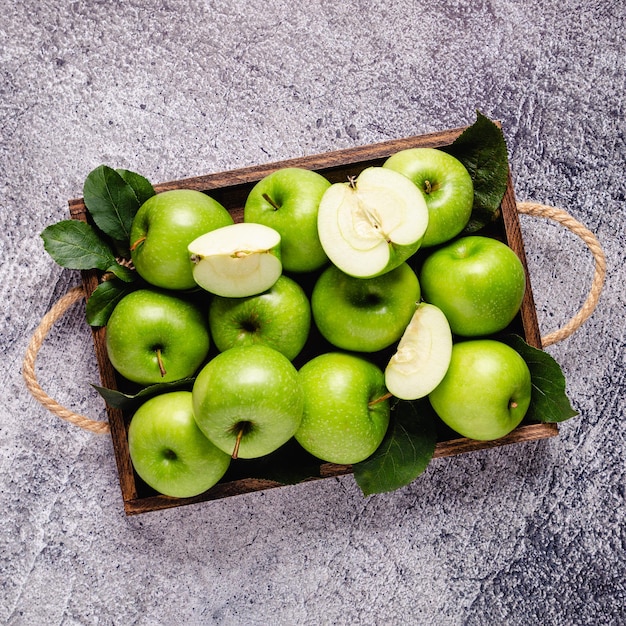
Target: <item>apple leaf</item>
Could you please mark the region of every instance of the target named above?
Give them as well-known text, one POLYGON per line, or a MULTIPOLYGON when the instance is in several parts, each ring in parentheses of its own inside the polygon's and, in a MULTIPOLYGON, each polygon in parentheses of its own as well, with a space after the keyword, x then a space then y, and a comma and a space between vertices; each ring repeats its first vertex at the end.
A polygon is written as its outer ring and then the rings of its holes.
POLYGON ((130 394, 100 386, 92 383, 92 387, 96 389, 110 407, 120 409, 124 411, 132 412, 147 400, 152 397, 159 394, 180 389, 190 389, 193 384, 194 378, 187 378, 167 383, 158 383, 144 387, 138 392, 134 394, 130 394))
POLYGON ((425 470, 433 456, 437 438, 432 411, 427 402, 398 401, 392 411, 392 419, 385 438, 374 454, 367 459, 353 466, 354 477, 365 496, 392 491, 409 484, 425 470))
POLYGON ((137 274, 132 270, 116 261, 115 263, 108 267, 106 271, 112 273, 119 279, 126 283, 132 283, 136 278, 137 274))
POLYGON ((131 225, 140 203, 134 188, 115 170, 105 165, 101 165, 88 174, 83 187, 84 203, 95 224, 107 235, 115 241, 128 245, 131 225))
POLYGON ((510 335, 503 340, 518 352, 524 359, 528 366, 531 373, 532 390, 531 403, 525 418, 532 422, 552 423, 564 421, 579 414, 572 407, 566 393, 566 381, 560 366, 551 355, 544 351, 533 347, 528 344, 518 335, 510 335))
POLYGON ((98 285, 89 298, 86 305, 86 319, 88 324, 92 326, 105 326, 111 313, 119 301, 126 295, 134 290, 134 286, 127 283, 113 280, 104 281, 98 285))
POLYGON ((95 269, 111 272, 128 283, 134 279, 134 272, 119 264, 111 247, 105 242, 97 231, 89 224, 79 220, 70 219, 60 221, 45 228, 41 235, 44 242, 44 248, 57 263, 66 269, 86 270, 95 269))
POLYGON ((155 191, 151 183, 146 178, 135 172, 124 169, 116 169, 117 172, 133 190, 140 206, 151 197, 155 195, 155 191))
POLYGON ((470 220, 463 234, 474 233, 498 217, 500 207, 507 185, 509 168, 506 142, 501 128, 477 110, 477 121, 469 127, 449 146, 442 149, 460 160, 468 170, 474 183, 474 203, 470 220))

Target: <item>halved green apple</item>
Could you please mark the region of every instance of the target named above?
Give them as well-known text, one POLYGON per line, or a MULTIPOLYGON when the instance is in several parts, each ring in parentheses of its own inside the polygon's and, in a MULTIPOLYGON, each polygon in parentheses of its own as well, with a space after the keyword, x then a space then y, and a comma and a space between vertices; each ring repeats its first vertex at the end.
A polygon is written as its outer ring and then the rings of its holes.
POLYGON ((225 297, 246 297, 260 293, 272 287, 282 273, 282 267, 280 250, 281 236, 275 229, 261 224, 241 222, 225 226, 206 233, 190 243, 188 247, 194 279, 199 286, 213 294, 225 297))
POLYGON ((412 318, 399 342, 396 353, 392 356, 385 370, 385 383, 389 392, 399 399, 408 400, 415 400, 426 396, 437 387, 444 377, 448 369, 452 353, 452 335, 448 321, 442 311, 434 305, 422 302, 418 305, 412 318))
POLYGON ((412 181, 394 170, 373 166, 365 169, 356 177, 344 183, 334 183, 323 195, 318 212, 318 232, 322 246, 333 264, 347 274, 357 277, 368 278, 379 275, 396 268, 418 250, 428 225, 428 209, 422 194, 412 181))

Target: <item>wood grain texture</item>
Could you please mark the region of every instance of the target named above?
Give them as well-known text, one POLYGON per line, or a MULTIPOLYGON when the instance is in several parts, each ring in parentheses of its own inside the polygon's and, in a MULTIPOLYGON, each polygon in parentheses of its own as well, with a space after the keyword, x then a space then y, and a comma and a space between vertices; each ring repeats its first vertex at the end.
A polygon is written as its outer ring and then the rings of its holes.
MULTIPOLYGON (((449 130, 283 161, 167 182, 155 185, 156 192, 184 188, 207 192, 229 210, 236 221, 241 221, 246 198, 254 184, 273 171, 286 167, 300 167, 315 170, 332 182, 345 181, 369 166, 379 165, 392 154, 400 150, 415 147, 441 147, 451 144, 465 128, 449 130)), ((172 498, 156 494, 147 488, 134 472, 129 454, 127 436, 128 417, 117 409, 107 408, 125 512, 131 515, 224 498, 283 486, 275 481, 250 478, 221 482, 207 492, 192 498, 172 498)), ((490 233, 504 240, 516 253, 526 269, 527 287, 521 310, 511 328, 522 335, 530 345, 541 348, 541 341, 512 181, 510 172, 498 222, 490 228, 490 233)), ((461 438, 438 442, 434 458, 458 455, 478 450, 557 436, 559 428, 554 424, 523 424, 505 437, 496 441, 482 442, 461 438)), ((103 386, 113 389, 119 387, 116 375, 108 358, 105 345, 105 329, 93 329, 94 346, 103 386)), ((352 467, 343 465, 321 464, 319 476, 309 480, 319 480, 352 473, 352 467)), ((74 219, 87 220, 86 208, 81 197, 69 201, 69 213, 74 219)), ((99 281, 97 272, 83 272, 83 285, 88 298, 99 281)))

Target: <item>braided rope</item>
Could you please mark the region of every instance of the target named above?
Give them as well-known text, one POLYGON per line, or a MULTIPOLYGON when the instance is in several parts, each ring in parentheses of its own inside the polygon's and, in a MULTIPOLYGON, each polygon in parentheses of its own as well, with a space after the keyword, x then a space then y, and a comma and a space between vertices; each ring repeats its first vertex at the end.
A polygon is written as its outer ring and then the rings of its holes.
POLYGON ((73 412, 63 406, 47 394, 38 382, 35 371, 35 364, 38 353, 45 339, 54 325, 72 305, 83 299, 84 295, 82 287, 74 287, 59 299, 44 316, 35 331, 28 346, 23 362, 22 373, 27 387, 37 401, 52 413, 65 420, 86 430, 96 433, 106 433, 110 431, 108 422, 94 420, 73 412))
MULTIPOLYGON (((38 382, 35 371, 35 364, 38 353, 55 322, 59 320, 70 307, 84 298, 83 287, 74 287, 58 300, 45 315, 33 334, 24 358, 22 373, 27 387, 36 400, 52 413, 65 420, 86 430, 96 433, 106 433, 110 431, 109 423, 91 419, 75 413, 64 407, 46 393, 38 382)), ((606 272, 606 259, 600 244, 595 235, 565 211, 554 207, 528 202, 522 202, 517 205, 518 213, 546 218, 560 223, 583 240, 593 255, 595 262, 595 272, 593 282, 587 298, 579 311, 561 328, 541 338, 543 348, 563 340, 574 332, 589 318, 596 306, 603 286, 606 272)))
POLYGON ((580 238, 587 246, 593 255, 595 263, 594 276, 589 294, 578 312, 561 328, 541 338, 543 348, 558 342, 568 337, 574 332, 590 317, 597 305, 599 297, 603 287, 606 273, 606 258, 601 246, 595 235, 563 209, 530 202, 522 202, 517 204, 518 213, 549 219, 562 225, 580 238))

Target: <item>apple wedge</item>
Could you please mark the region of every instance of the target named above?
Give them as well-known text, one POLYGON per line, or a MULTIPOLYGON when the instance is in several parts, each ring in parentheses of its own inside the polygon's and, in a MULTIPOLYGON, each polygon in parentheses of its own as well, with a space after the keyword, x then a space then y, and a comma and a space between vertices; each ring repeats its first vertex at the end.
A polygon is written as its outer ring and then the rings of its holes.
POLYGON ((358 176, 345 183, 333 183, 323 195, 318 212, 318 232, 322 246, 332 263, 347 274, 357 277, 368 278, 382 274, 397 267, 418 250, 428 225, 428 209, 423 196, 414 183, 402 174, 390 169, 372 166, 365 169, 358 176))
POLYGON ((392 356, 385 370, 385 383, 389 392, 397 398, 405 400, 415 400, 426 396, 437 387, 444 377, 450 364, 452 352, 452 334, 446 317, 438 307, 427 303, 420 303, 399 342, 396 353, 392 356))
POLYGON ((280 250, 281 236, 275 229, 261 224, 251 223, 236 223, 213 230, 197 238, 189 244, 188 249, 192 266, 193 277, 197 284, 208 292, 224 297, 245 297, 258 294, 272 287, 282 273, 282 267, 280 250))

